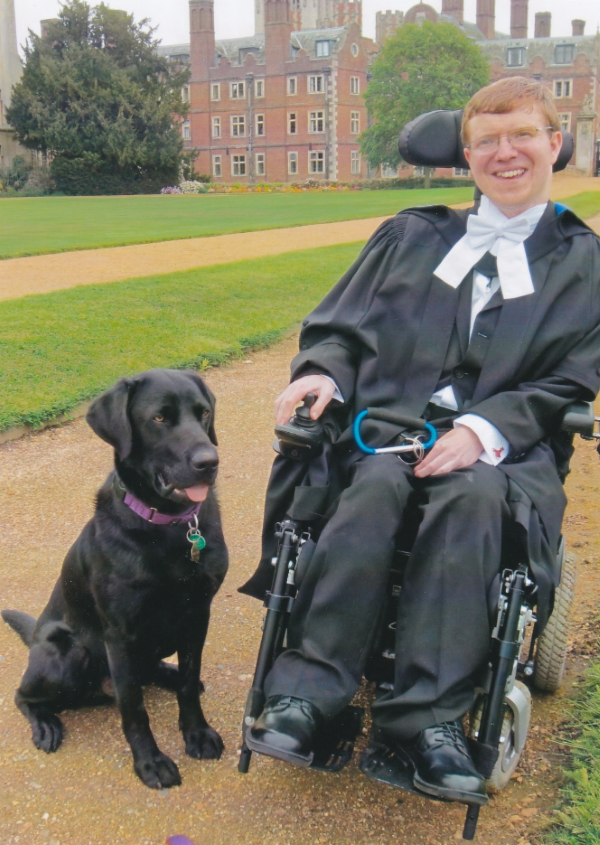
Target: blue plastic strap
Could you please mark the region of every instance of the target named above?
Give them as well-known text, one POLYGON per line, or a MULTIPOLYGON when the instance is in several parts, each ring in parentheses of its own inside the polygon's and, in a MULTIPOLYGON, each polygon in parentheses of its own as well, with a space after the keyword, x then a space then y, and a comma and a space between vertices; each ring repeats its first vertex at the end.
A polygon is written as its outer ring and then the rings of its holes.
MULTIPOLYGON (((368 415, 368 408, 358 414, 353 425, 353 433, 355 441, 360 449, 367 454, 377 454, 378 450, 365 444, 360 433, 360 429, 362 422, 368 415)), ((423 445, 424 450, 431 448, 437 440, 438 433, 434 426, 429 423, 425 423, 425 429, 430 434, 429 438, 423 445)))

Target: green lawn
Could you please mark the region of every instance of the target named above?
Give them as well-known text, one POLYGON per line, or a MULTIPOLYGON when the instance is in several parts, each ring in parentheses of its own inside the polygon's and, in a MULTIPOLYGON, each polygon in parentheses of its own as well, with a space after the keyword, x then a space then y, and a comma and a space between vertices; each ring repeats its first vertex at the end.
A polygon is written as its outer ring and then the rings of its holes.
POLYGON ((0 302, 0 371, 3 380, 0 395, 0 431, 24 423, 37 424, 67 412, 112 384, 117 378, 155 367, 200 367, 273 341, 311 310, 353 261, 363 244, 352 244, 288 253, 284 255, 111 284, 77 288, 54 293, 0 302))
POLYGON ((0 199, 0 258, 169 240, 389 215, 413 205, 467 202, 472 196, 472 187, 447 189, 360 191, 320 193, 244 194, 219 194, 187 196, 69 197, 0 199))
POLYGON ((571 197, 566 198, 560 202, 572 209, 581 219, 585 220, 600 214, 600 190, 598 191, 581 193, 571 197))

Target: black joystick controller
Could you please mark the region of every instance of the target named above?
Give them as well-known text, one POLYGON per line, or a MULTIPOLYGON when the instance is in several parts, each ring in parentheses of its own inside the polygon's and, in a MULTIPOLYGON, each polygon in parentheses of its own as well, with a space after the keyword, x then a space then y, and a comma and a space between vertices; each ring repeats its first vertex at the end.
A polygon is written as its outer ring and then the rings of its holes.
POLYGON ((276 437, 275 448, 282 456, 301 461, 307 460, 320 454, 322 450, 324 426, 320 419, 314 420, 310 418, 310 411, 317 398, 314 394, 308 393, 301 406, 297 408, 289 423, 275 426, 275 433, 276 437))

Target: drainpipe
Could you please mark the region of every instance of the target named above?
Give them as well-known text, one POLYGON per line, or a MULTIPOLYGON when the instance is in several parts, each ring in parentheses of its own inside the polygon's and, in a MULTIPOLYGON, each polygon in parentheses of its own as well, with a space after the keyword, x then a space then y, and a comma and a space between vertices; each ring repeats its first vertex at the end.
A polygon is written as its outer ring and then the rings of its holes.
POLYGON ((253 102, 253 81, 254 77, 252 73, 246 73, 248 115, 248 151, 249 161, 248 172, 250 184, 254 184, 254 166, 253 149, 254 127, 253 119, 254 115, 253 102))
POLYGON ((330 78, 332 67, 325 67, 323 71, 325 79, 325 160, 325 177, 328 182, 330 178, 330 116, 329 112, 330 106, 330 78))

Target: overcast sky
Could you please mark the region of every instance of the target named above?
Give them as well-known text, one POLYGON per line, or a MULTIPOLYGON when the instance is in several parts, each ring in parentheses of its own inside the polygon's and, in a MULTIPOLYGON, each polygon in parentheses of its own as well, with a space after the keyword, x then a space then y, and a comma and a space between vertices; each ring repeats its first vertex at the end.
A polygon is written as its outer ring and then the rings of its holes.
MULTIPOLYGON (((133 13, 137 19, 148 17, 157 28, 157 36, 166 44, 189 42, 188 0, 108 0, 109 6, 133 13)), ((534 14, 538 11, 550 11, 552 15, 552 35, 571 35, 571 19, 578 18, 586 21, 585 34, 594 34, 600 24, 600 3, 596 0, 571 0, 567 3, 561 0, 529 0, 529 35, 533 35, 534 14)), ((239 37, 253 33, 253 14, 254 0, 215 0, 215 25, 218 38, 239 37)), ((19 45, 24 43, 29 27, 39 34, 39 20, 56 16, 60 6, 59 0, 15 0, 19 45)), ((363 0, 363 31, 369 37, 374 37, 376 11, 388 8, 406 11, 415 3, 408 0, 363 0)), ((509 34, 510 0, 496 0, 496 29, 509 34)), ((465 19, 475 21, 476 0, 465 0, 465 19)), ((430 4, 437 10, 441 11, 441 0, 430 0, 430 4)), ((95 0, 88 0, 94 6, 95 0)))

